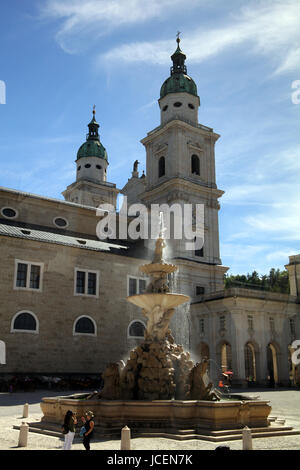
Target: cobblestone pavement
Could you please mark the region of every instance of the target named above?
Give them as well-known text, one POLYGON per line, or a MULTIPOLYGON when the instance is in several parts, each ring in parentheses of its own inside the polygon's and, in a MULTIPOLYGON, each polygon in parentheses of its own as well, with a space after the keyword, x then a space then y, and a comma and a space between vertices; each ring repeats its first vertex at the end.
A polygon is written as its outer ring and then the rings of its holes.
MULTIPOLYGON (((12 425, 19 425, 24 421, 29 422, 40 421, 42 415, 39 404, 42 396, 67 395, 73 392, 59 392, 40 391, 29 393, 16 393, 12 394, 0 393, 0 450, 62 450, 63 439, 59 438, 30 432, 28 439, 28 448, 18 448, 19 431, 14 429, 12 425), (22 418, 23 404, 29 402, 29 415, 27 419, 22 418)), ((132 450, 213 450, 220 445, 227 445, 233 450, 242 450, 242 440, 238 440, 218 443, 196 440, 180 441, 162 438, 135 438, 131 440, 132 450)), ((271 415, 286 418, 286 424, 300 430, 300 390, 279 390, 274 391, 266 390, 258 392, 261 399, 270 400, 272 407, 271 415)), ((253 439, 253 449, 258 450, 300 450, 300 435, 285 436, 253 439)), ((91 450, 120 450, 120 440, 92 440, 91 445, 91 450)), ((72 450, 84 450, 81 439, 78 435, 73 442, 72 450)), ((251 390, 250 395, 257 391, 251 390)))

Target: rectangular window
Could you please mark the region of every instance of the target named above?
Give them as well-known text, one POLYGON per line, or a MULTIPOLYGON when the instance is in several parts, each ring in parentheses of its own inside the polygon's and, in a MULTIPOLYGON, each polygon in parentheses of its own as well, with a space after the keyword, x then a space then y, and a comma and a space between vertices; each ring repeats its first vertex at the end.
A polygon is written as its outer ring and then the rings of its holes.
POLYGON ((274 332, 275 330, 274 318, 270 317, 269 319, 270 327, 271 332, 274 332))
POLYGON ((203 334, 205 333, 205 328, 204 319, 202 318, 200 318, 200 333, 203 334))
MULTIPOLYGON (((203 240, 203 244, 201 248, 197 249, 195 249, 194 254, 195 256, 200 257, 204 257, 204 242, 203 240)), ((195 236, 194 242, 195 242, 196 244, 197 240, 195 236)))
POLYGON ((145 292, 146 288, 146 280, 142 279, 139 279, 139 294, 141 294, 145 292))
POLYGON ((295 323, 294 319, 290 319, 290 333, 293 335, 295 335, 295 323))
POLYGON ((134 277, 130 277, 132 276, 128 277, 128 296, 140 294, 144 293, 146 289, 146 280, 142 278, 134 277))
POLYGON ((205 288, 201 286, 196 286, 196 293, 197 297, 199 295, 204 295, 205 291, 205 288))
POLYGON ((22 289, 37 290, 41 291, 42 284, 42 280, 43 264, 41 263, 33 263, 19 260, 15 260, 15 278, 14 289, 22 289))
POLYGON ((21 287, 26 288, 27 282, 27 275, 28 265, 24 263, 18 263, 17 268, 17 274, 16 287, 21 287))
POLYGON ((75 268, 75 295, 79 295, 98 296, 98 290, 99 271, 94 271, 86 270, 75 268))
POLYGON ((32 265, 31 264, 30 281, 30 288, 37 289, 39 288, 40 282, 40 266, 32 265))
POLYGON ((250 315, 248 315, 248 328, 249 330, 253 330, 253 317, 250 315))
POLYGON ((226 323, 225 322, 225 316, 221 316, 220 319, 220 328, 221 330, 225 330, 226 323))
POLYGON ((91 295, 96 295, 96 284, 97 278, 96 273, 88 273, 88 294, 91 295))

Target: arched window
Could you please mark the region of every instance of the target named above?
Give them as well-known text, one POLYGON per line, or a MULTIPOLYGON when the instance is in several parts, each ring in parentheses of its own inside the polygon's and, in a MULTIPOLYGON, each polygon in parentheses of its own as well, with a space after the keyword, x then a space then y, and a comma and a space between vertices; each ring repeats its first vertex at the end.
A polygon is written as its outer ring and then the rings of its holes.
POLYGON ((191 170, 192 174, 200 175, 200 161, 198 156, 196 155, 192 155, 191 160, 191 170))
POLYGON ((26 312, 19 312, 13 317, 11 327, 11 332, 21 332, 38 333, 39 327, 39 323, 37 317, 31 312, 26 312))
POLYGON ((159 177, 161 177, 165 175, 165 157, 160 157, 158 164, 159 162, 159 177))
POLYGON ((143 338, 144 336, 145 327, 144 323, 138 320, 135 320, 131 322, 128 328, 128 337, 135 338, 143 338))
POLYGON ((96 336, 96 324, 94 320, 90 317, 86 316, 82 316, 78 318, 77 318, 74 323, 74 327, 73 334, 76 335, 91 335, 96 336))

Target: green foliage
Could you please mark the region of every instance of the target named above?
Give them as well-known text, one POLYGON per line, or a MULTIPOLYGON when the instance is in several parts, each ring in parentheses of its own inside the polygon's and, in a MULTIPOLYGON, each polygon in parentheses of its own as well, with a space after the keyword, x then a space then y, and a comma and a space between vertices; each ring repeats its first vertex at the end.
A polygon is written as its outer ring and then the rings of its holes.
POLYGON ((224 277, 225 285, 225 289, 235 287, 264 290, 273 292, 284 293, 289 294, 289 282, 288 273, 286 270, 280 271, 279 269, 275 270, 276 269, 272 268, 268 275, 260 275, 255 271, 253 271, 252 274, 242 275, 226 275, 226 273, 224 277))

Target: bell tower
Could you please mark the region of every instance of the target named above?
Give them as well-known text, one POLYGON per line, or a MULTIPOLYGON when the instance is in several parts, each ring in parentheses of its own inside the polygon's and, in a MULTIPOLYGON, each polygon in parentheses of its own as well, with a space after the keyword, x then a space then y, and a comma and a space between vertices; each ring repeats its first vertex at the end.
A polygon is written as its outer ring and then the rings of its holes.
MULTIPOLYGON (((192 204, 193 208, 198 204, 202 204, 204 208, 204 243, 201 249, 191 250, 186 248, 186 239, 179 240, 171 239, 168 244, 174 260, 198 271, 200 277, 198 286, 203 286, 206 294, 223 288, 223 277, 228 268, 222 267, 219 250, 219 236, 218 213, 220 207, 218 200, 225 192, 217 188, 215 169, 215 144, 220 136, 214 132, 212 128, 203 125, 198 122, 198 112, 200 105, 200 100, 194 80, 187 74, 186 57, 180 47, 180 38, 177 36, 177 48, 171 58, 173 64, 170 69, 170 75, 164 82, 161 88, 158 102, 160 107, 161 119, 160 125, 150 132, 141 141, 146 150, 146 188, 141 197, 142 201, 150 208, 151 204, 166 204, 170 206, 176 203, 181 205, 192 204)), ((191 294, 190 289, 182 287, 181 292, 191 294)), ((186 276, 186 284, 190 282, 186 276)))
POLYGON ((93 106, 93 118, 88 125, 89 132, 86 137, 86 141, 80 147, 77 153, 76 166, 76 182, 68 186, 66 190, 62 193, 66 200, 80 204, 96 207, 103 203, 108 203, 116 206, 116 199, 119 191, 113 183, 107 183, 108 156, 106 150, 100 140, 99 131, 99 125, 96 120, 95 115, 95 106, 93 106))

